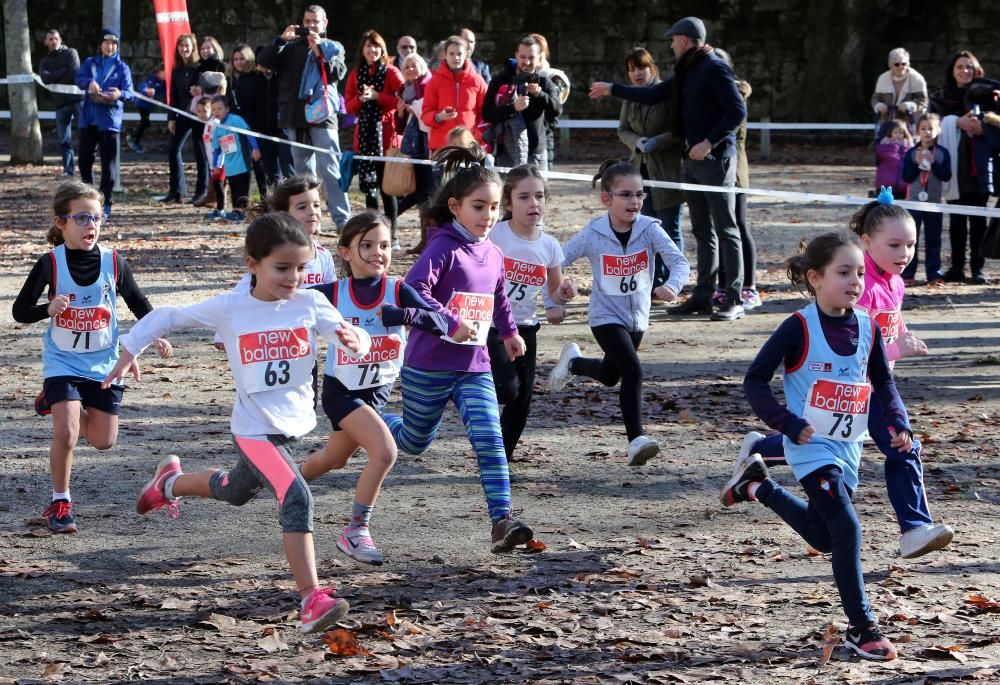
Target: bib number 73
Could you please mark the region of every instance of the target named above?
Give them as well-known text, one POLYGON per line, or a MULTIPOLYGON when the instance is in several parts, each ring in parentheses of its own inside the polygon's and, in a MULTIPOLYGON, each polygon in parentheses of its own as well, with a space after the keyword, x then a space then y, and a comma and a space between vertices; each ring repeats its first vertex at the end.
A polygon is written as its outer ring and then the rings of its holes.
POLYGON ((833 412, 832 415, 835 420, 828 433, 828 437, 834 437, 839 429, 839 437, 848 440, 852 437, 853 424, 855 416, 851 414, 847 414, 839 412, 833 412))

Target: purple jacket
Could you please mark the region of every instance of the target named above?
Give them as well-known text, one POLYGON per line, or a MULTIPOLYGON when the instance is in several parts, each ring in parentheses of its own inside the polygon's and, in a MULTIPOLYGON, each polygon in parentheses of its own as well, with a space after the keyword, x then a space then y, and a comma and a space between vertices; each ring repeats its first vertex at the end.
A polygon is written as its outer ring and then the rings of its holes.
MULTIPOLYGON (((460 317, 446 307, 455 292, 475 293, 493 296, 492 322, 504 340, 518 333, 504 286, 504 261, 500 249, 490 241, 472 242, 460 234, 452 226, 429 228, 428 244, 405 278, 405 283, 413 288, 431 308, 443 314, 449 322, 449 334, 453 333, 461 321, 460 317)), ((410 331, 403 365, 422 370, 439 371, 491 372, 490 359, 485 345, 460 345, 442 339, 432 333, 415 329, 410 331)))

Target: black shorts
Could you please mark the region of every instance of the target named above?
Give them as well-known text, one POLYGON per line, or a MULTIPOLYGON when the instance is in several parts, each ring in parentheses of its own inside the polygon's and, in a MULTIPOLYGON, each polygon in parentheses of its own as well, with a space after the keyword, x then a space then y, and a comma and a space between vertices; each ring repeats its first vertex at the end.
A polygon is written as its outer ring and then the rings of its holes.
POLYGON ((44 379, 43 388, 47 404, 52 406, 61 401, 80 401, 84 408, 92 408, 115 416, 119 415, 124 386, 114 384, 107 389, 102 389, 100 381, 73 376, 55 376, 44 379))
POLYGON ((324 375, 322 398, 322 403, 324 411, 330 420, 334 431, 340 431, 339 422, 357 409, 368 404, 377 414, 385 406, 391 394, 392 384, 387 384, 373 388, 352 391, 347 389, 340 381, 330 375, 324 375))

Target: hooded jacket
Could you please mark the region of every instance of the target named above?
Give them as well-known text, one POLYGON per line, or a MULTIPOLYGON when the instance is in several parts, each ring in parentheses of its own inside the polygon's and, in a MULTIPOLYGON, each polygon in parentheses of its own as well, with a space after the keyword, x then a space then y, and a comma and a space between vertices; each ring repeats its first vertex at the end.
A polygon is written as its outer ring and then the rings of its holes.
POLYGON ((582 257, 588 257, 594 279, 589 306, 589 325, 593 327, 608 324, 623 325, 630 333, 648 329, 654 254, 659 254, 670 271, 669 281, 663 284, 678 294, 687 280, 690 269, 687 260, 663 229, 659 220, 641 214, 636 217, 625 249, 612 229, 608 213, 594 219, 563 246, 564 257, 563 270, 582 257), (641 253, 646 256, 649 288, 635 290, 631 295, 615 296, 606 293, 601 284, 603 257, 625 257, 641 253))
MULTIPOLYGON (((460 234, 453 226, 429 228, 427 245, 405 278, 405 283, 411 286, 432 309, 444 315, 449 325, 448 334, 453 333, 462 319, 445 307, 455 292, 476 293, 493 296, 493 311, 492 324, 504 340, 518 333, 506 293, 503 255, 499 248, 489 240, 473 241, 460 234)), ((443 340, 435 334, 412 328, 408 338, 404 365, 417 369, 434 371, 491 372, 491 365, 486 346, 454 344, 443 340)))
POLYGON ((483 105, 482 118, 493 124, 500 124, 520 114, 523 118, 528 134, 528 148, 530 153, 541 155, 547 148, 546 129, 547 121, 557 121, 562 113, 562 104, 557 86, 546 76, 538 75, 538 83, 541 90, 538 96, 530 96, 528 108, 519 113, 514 108, 513 101, 517 93, 521 91, 521 85, 517 81, 517 64, 515 60, 507 60, 505 71, 494 76, 490 83, 483 105))
POLYGON ((96 102, 88 96, 84 96, 80 124, 80 128, 95 126, 101 131, 120 132, 122 123, 124 102, 133 100, 133 83, 129 67, 120 57, 120 52, 110 56, 96 55, 87 58, 76 75, 76 85, 86 93, 92 81, 96 81, 103 92, 117 87, 121 92, 121 96, 112 103, 96 102))
POLYGON ((478 127, 480 121, 487 89, 486 83, 473 66, 471 60, 466 60, 462 70, 453 73, 446 62, 442 62, 425 88, 421 120, 430 127, 429 148, 433 151, 446 145, 448 133, 457 126, 464 126, 481 142, 481 137, 478 127), (459 114, 457 118, 439 122, 435 121, 435 116, 449 106, 455 108, 459 114))

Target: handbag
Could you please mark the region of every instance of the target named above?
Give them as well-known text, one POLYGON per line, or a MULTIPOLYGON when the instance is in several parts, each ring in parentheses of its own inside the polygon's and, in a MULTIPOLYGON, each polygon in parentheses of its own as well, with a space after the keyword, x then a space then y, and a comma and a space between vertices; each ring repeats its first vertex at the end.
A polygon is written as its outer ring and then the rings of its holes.
POLYGON ((984 235, 980 250, 982 257, 990 259, 1000 259, 1000 218, 993 217, 989 220, 987 229, 984 235))
MULTIPOLYGON (((416 178, 413 164, 401 162, 386 162, 383 176, 382 189, 385 194, 398 197, 404 197, 416 191, 416 178)), ((386 157, 394 157, 409 159, 408 155, 402 153, 399 148, 394 147, 388 149, 385 154, 386 157)))
POLYGON ((321 96, 306 104, 305 109, 305 118, 308 124, 313 125, 321 125, 332 121, 336 121, 337 115, 337 108, 333 98, 329 92, 328 76, 327 75, 325 65, 321 65, 319 69, 323 83, 323 88, 321 96))

